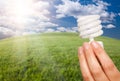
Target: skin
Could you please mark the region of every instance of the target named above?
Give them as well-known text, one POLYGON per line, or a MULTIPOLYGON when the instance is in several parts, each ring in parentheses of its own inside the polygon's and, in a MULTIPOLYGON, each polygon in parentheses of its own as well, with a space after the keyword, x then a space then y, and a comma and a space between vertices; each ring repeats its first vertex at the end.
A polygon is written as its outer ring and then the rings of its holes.
POLYGON ((80 66, 81 71, 84 81, 120 81, 120 73, 116 67, 113 62, 105 51, 97 42, 94 41, 90 43, 84 43, 83 46, 81 46, 78 50, 78 54, 80 66))

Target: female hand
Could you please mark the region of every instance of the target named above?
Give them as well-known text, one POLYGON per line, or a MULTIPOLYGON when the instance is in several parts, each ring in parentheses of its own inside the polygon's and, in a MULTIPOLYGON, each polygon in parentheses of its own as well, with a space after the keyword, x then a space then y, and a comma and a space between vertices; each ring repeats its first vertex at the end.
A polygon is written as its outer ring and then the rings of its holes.
POLYGON ((109 57, 105 51, 97 42, 94 41, 92 42, 90 44, 88 43, 84 43, 84 45, 83 46, 79 48, 78 53, 79 60, 81 72, 83 77, 84 81, 120 81, 120 73, 116 67, 113 62, 109 57))

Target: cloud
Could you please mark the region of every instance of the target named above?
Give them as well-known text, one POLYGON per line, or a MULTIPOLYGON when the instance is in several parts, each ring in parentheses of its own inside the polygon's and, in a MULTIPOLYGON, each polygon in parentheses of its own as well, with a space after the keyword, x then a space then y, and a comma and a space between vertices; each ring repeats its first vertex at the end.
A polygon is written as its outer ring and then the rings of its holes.
POLYGON ((79 27, 66 27, 68 28, 64 27, 55 27, 57 28, 52 29, 54 28, 50 28, 44 29, 44 28, 37 31, 45 32, 49 33, 50 32, 77 32, 79 30, 77 28, 79 27))
POLYGON ((76 32, 78 31, 78 27, 72 27, 72 30, 76 32))
POLYGON ((48 33, 51 32, 55 32, 55 30, 51 28, 47 29, 44 31, 48 33))
MULTIPOLYGON (((54 23, 51 20, 51 14, 52 12, 50 11, 52 2, 48 0, 43 0, 45 1, 41 0, 0 0, 0 27, 1 25, 4 29, 8 28, 7 29, 13 30, 14 34, 11 35, 16 35, 16 33, 21 35, 22 33, 27 32, 28 35, 28 31, 30 33, 32 33, 41 29, 44 27, 55 27, 59 25, 54 23)), ((6 30, 1 30, 0 33, 3 33, 3 34, 0 34, 0 36, 4 35, 4 33, 3 32, 6 30)))
POLYGON ((49 22, 40 22, 39 26, 44 27, 55 27, 59 25, 57 24, 56 24, 49 22))
MULTIPOLYGON (((42 32, 77 32, 77 27, 59 27, 60 21, 55 19, 57 18, 57 19, 70 16, 77 18, 80 16, 93 14, 97 14, 101 15, 102 23, 105 23, 104 27, 107 28, 112 28, 116 27, 112 24, 112 22, 116 16, 116 15, 115 13, 106 11, 108 10, 108 6, 111 6, 108 3, 101 0, 92 0, 92 2, 88 4, 84 5, 80 2, 79 2, 80 0, 0 0, 0 28, 1 26, 0 33, 0 37, 2 38, 11 36, 16 35, 21 35, 32 34, 42 32), (56 13, 56 18, 53 19, 53 18, 56 13), (58 24, 54 23, 56 21, 58 24), (62 1, 62 3, 60 2, 62 1), (54 6, 55 5, 57 6, 54 6)), ((119 14, 117 14, 118 15, 120 15, 120 12, 119 14)))
POLYGON ((83 5, 83 4, 78 1, 80 0, 75 1, 67 0, 62 0, 62 4, 60 4, 54 7, 56 7, 56 14, 57 12, 56 18, 61 18, 65 17, 72 16, 76 18, 78 18, 80 16, 86 15, 90 15, 99 14, 101 16, 102 22, 103 23, 111 23, 114 18, 116 15, 116 14, 112 12, 108 12, 107 9, 108 11, 108 6, 110 6, 110 4, 108 4, 108 3, 101 0, 95 0, 91 1, 94 3, 92 4, 83 5))
POLYGON ((58 13, 58 15, 72 16, 77 17, 83 15, 98 14, 102 15, 100 16, 105 16, 105 17, 109 15, 108 11, 107 13, 106 11, 107 7, 109 4, 105 2, 98 0, 100 1, 98 1, 94 4, 83 5, 77 1, 66 0, 62 0, 63 3, 58 5, 57 7, 56 5, 57 11, 56 9, 56 13, 58 13))
POLYGON ((1 39, 13 36, 14 35, 14 31, 10 29, 2 27, 0 27, 0 39, 1 39))
POLYGON ((36 32, 30 31, 28 32, 23 32, 22 35, 25 35, 36 34, 36 32))
POLYGON ((64 27, 59 27, 58 26, 57 31, 61 32, 65 32, 67 29, 64 27))
POLYGON ((117 14, 120 16, 120 13, 117 14))
POLYGON ((63 14, 58 14, 57 13, 56 18, 62 18, 66 16, 63 14))
POLYGON ((105 28, 114 28, 116 27, 112 24, 108 24, 105 28))
POLYGON ((78 27, 66 27, 68 28, 62 27, 56 27, 58 28, 54 31, 61 32, 77 32, 78 31, 78 27))

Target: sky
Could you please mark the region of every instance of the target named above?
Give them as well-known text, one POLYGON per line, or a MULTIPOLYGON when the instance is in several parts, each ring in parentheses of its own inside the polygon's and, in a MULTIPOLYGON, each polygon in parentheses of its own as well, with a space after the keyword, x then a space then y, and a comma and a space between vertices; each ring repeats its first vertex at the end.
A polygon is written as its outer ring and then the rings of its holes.
POLYGON ((0 39, 1 39, 13 36, 18 36, 32 34, 47 32, 78 32, 77 21, 78 17, 82 16, 91 15, 100 15, 100 18, 102 22, 103 32, 104 30, 103 36, 106 36, 114 38, 120 39, 120 1, 118 0, 76 0, 0 0, 0 39))

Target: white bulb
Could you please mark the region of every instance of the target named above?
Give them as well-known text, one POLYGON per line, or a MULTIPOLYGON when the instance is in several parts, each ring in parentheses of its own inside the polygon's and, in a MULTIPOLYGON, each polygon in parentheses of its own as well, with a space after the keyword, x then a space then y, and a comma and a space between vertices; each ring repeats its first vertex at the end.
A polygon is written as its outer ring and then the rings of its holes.
POLYGON ((91 42, 92 41, 93 41, 95 36, 96 37, 97 37, 103 34, 101 22, 100 17, 99 15, 88 15, 86 16, 80 16, 77 21, 78 23, 78 29, 80 33, 80 37, 83 38, 89 38, 91 42))

